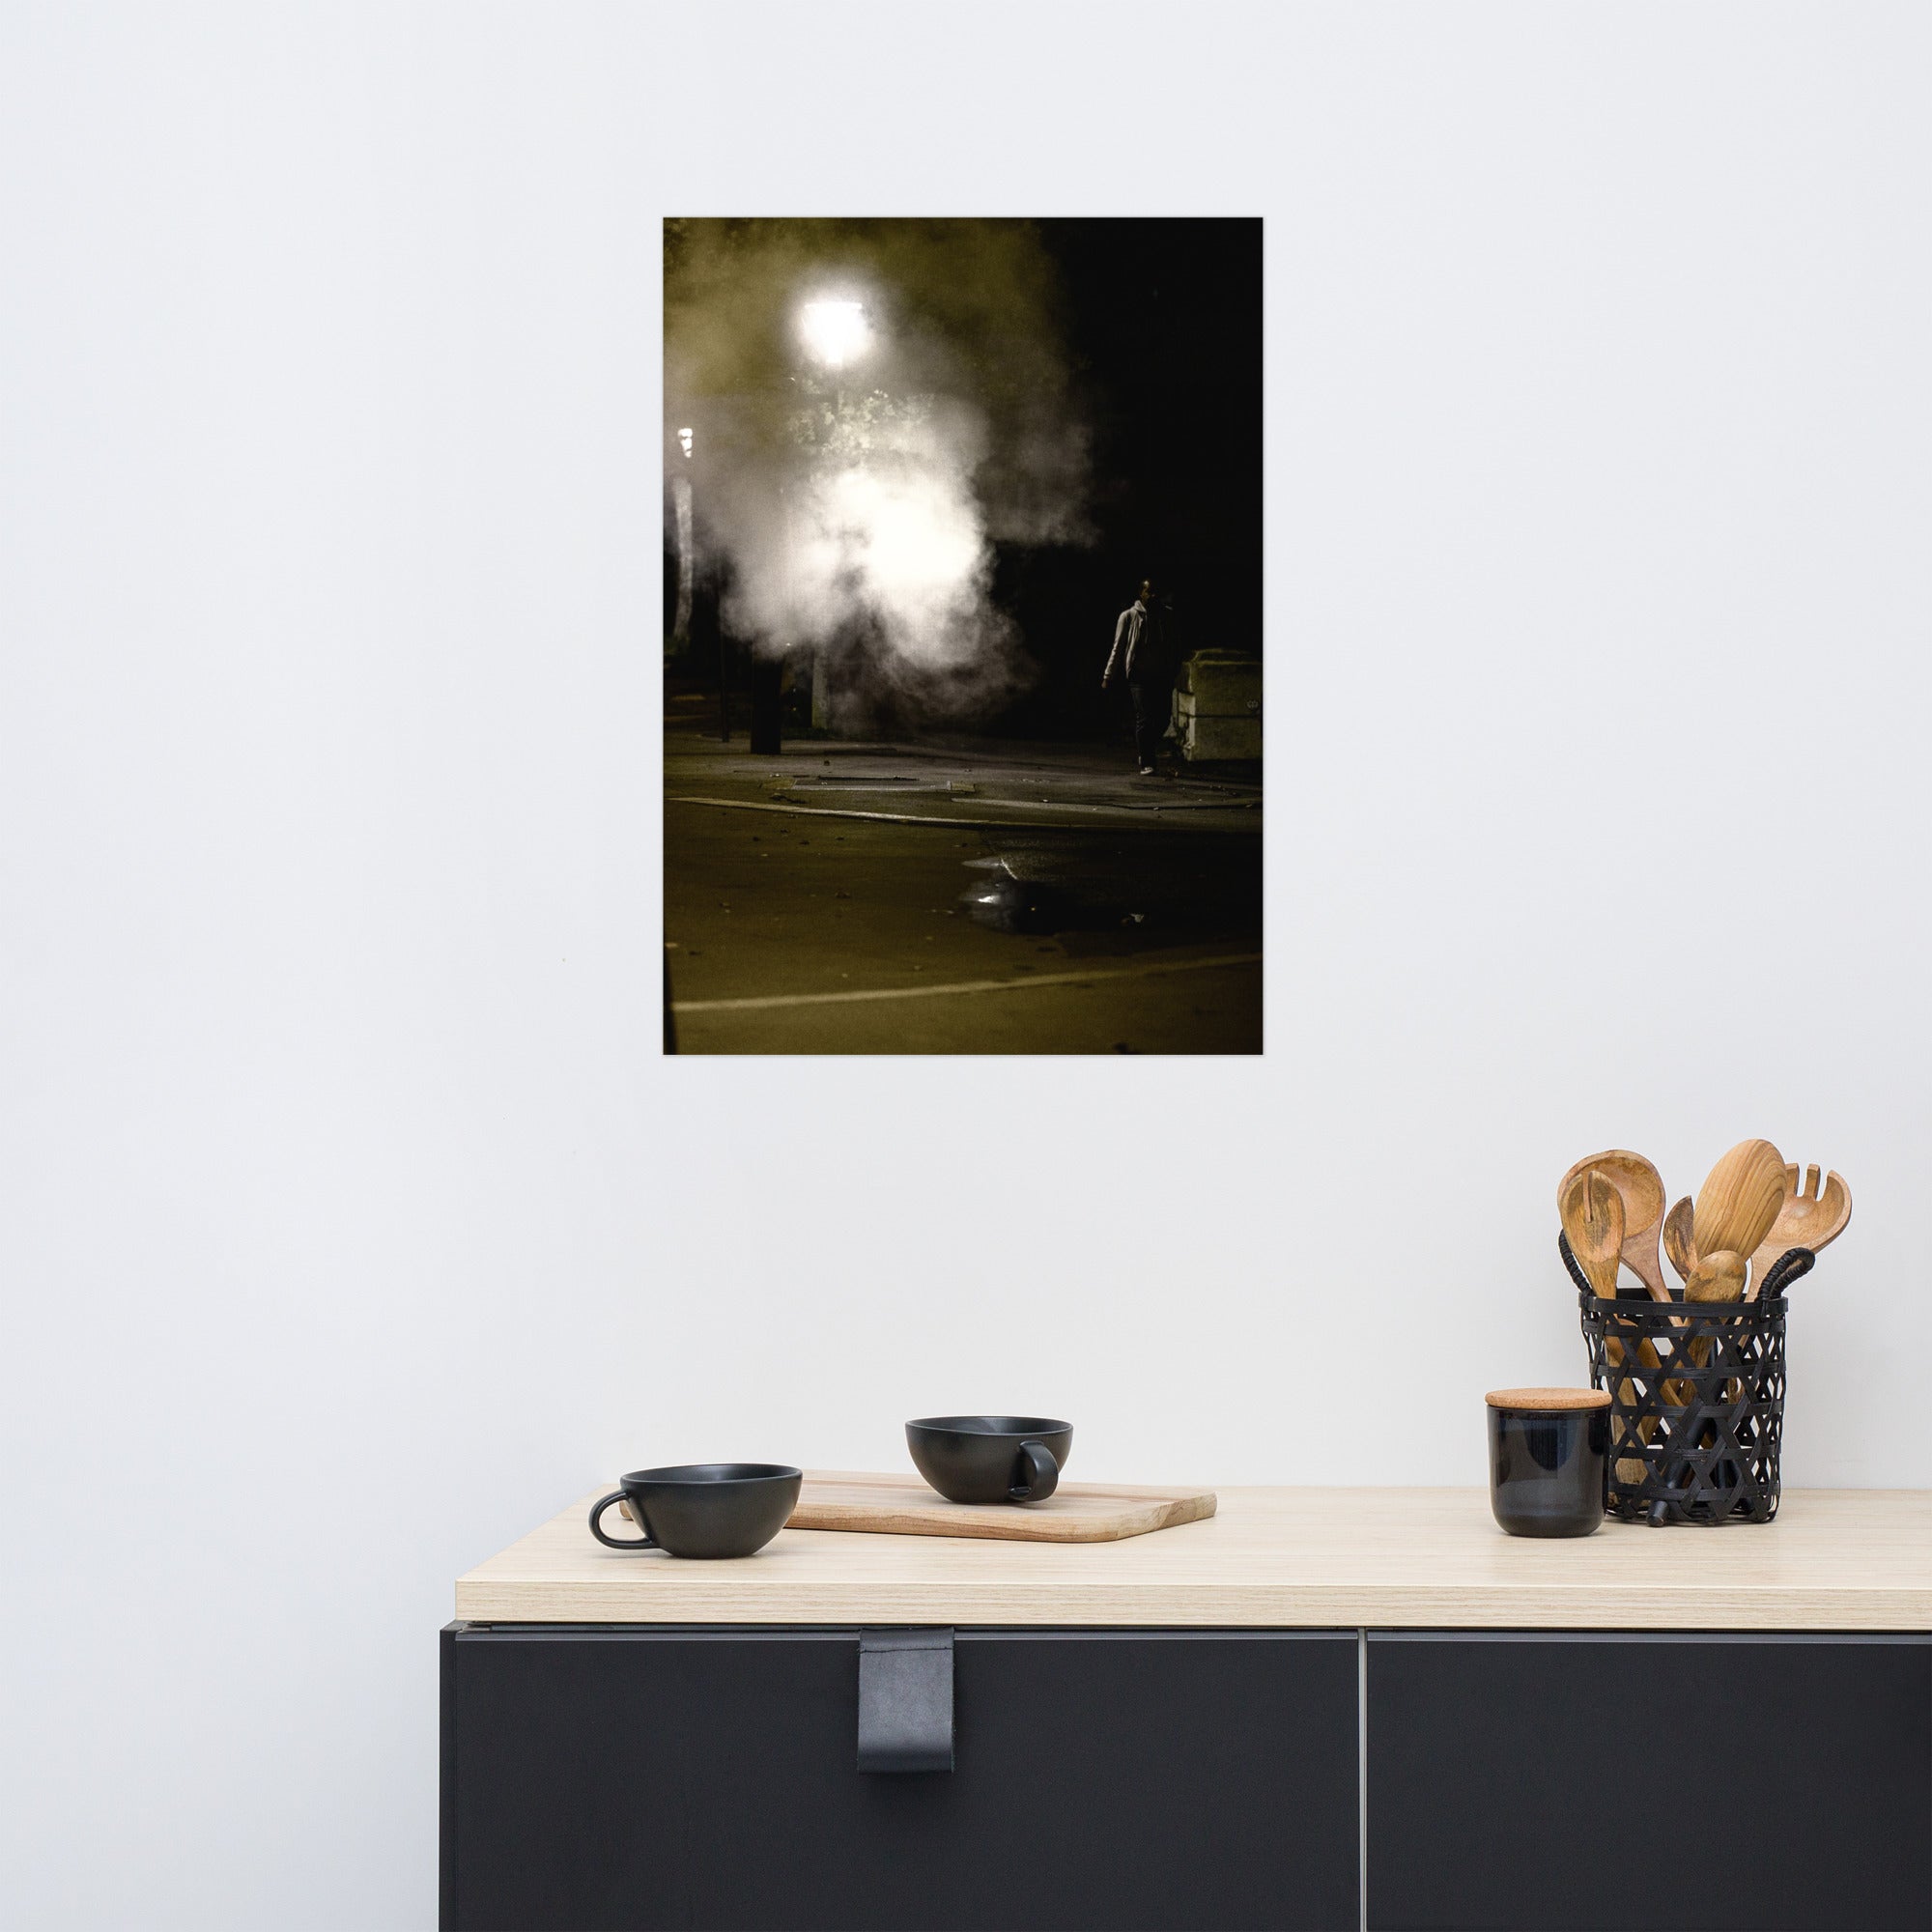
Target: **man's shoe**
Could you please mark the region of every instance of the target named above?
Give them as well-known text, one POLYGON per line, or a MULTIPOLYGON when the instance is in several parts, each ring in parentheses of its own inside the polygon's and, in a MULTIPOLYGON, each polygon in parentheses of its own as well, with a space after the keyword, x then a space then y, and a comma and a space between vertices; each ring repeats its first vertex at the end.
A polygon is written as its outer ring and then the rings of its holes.
POLYGON ((1139 768, 1139 776, 1156 776, 1156 768, 1151 764, 1142 764, 1139 768))

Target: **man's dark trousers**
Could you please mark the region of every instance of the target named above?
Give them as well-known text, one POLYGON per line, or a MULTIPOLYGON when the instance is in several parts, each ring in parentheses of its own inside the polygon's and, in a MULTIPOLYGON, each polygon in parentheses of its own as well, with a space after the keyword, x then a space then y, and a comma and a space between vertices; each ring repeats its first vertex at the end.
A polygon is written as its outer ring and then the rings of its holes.
POLYGON ((1160 746, 1171 720, 1173 704, 1173 686, 1171 678, 1147 680, 1129 680, 1128 687, 1133 708, 1135 741, 1139 765, 1154 766, 1160 746))

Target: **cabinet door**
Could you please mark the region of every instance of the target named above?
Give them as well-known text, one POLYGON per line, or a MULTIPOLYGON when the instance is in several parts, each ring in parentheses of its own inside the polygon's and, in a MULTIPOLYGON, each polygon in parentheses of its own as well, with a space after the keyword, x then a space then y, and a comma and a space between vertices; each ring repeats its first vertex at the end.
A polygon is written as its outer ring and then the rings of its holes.
POLYGON ((465 1932, 610 1932, 610 1928, 1354 1928, 1358 1922, 1357 1644, 1353 1634, 957 1632, 954 1661, 954 1771, 885 1776, 857 1771, 858 1631, 464 1628, 443 1634, 443 1926, 465 1932))
POLYGON ((1812 1928, 1925 1932, 1932 1923, 1932 1642, 1922 1638, 1556 1634, 1420 1635, 1371 1635, 1367 1644, 1368 1925, 1377 1928, 1470 1928, 1470 1932, 1812 1932, 1812 1928))

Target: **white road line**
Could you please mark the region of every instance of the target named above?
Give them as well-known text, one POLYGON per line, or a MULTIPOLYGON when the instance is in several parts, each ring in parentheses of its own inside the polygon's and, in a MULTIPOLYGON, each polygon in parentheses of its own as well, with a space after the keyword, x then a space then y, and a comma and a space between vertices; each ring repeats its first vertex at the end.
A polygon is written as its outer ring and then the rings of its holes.
POLYGON ((1033 976, 1025 979, 981 980, 902 987, 696 1001, 673 1001, 672 1011, 677 1015, 1020 990, 1041 986, 1079 984, 1261 963, 1262 953, 1253 952, 1178 961, 1153 962, 1130 968, 1033 976))
POLYGON ((1136 813, 1153 815, 1179 811, 1223 810, 1228 811, 1256 810, 1255 806, 1219 800, 1198 801, 1169 797, 1159 804, 1121 803, 1019 799, 987 799, 984 803, 1020 810, 1083 810, 1136 813))
POLYGON ((975 829, 1013 830, 1011 821, 959 818, 935 814, 907 814, 846 809, 816 808, 800 805, 686 795, 667 794, 667 803, 686 803, 702 806, 785 813, 884 821, 894 823, 975 829))

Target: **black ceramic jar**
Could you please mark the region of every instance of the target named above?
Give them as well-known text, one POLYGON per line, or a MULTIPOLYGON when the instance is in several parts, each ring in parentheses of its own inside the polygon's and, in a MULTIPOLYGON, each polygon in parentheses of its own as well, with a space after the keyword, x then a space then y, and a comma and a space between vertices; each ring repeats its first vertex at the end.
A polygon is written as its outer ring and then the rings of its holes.
POLYGON ((1513 1535, 1548 1538, 1587 1536, 1603 1522, 1605 1507, 1610 1396, 1606 1390, 1568 1388, 1518 1388, 1491 1392, 1487 1397, 1492 1503, 1495 1520, 1513 1535))

